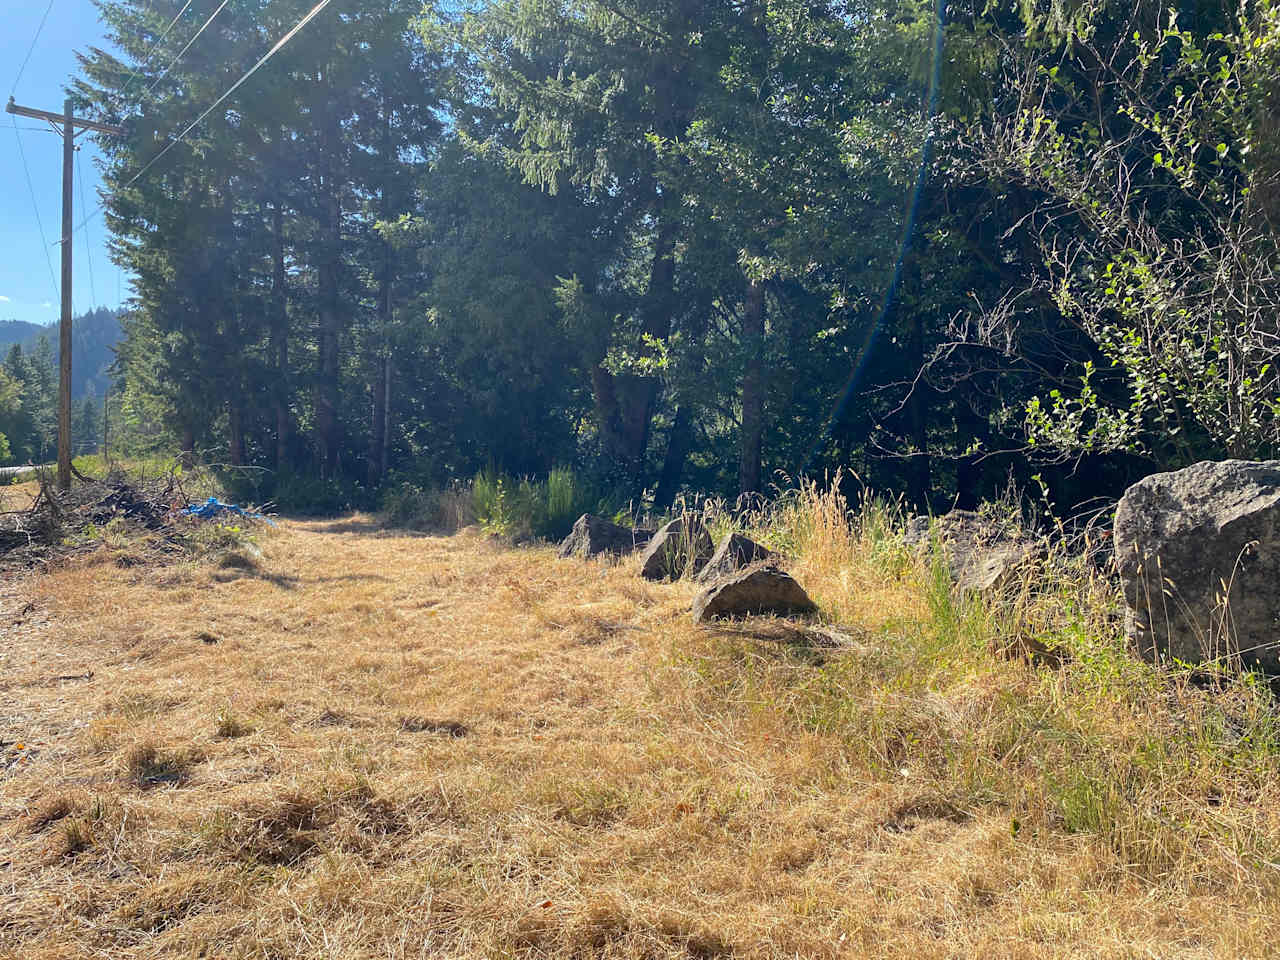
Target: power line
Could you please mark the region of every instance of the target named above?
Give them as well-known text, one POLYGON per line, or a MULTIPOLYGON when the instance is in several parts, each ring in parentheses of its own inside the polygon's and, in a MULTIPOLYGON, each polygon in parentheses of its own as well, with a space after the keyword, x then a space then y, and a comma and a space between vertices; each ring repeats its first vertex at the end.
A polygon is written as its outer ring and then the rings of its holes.
POLYGON ((40 216, 37 201, 22 142, 20 132, 15 120, 11 115, 11 120, 15 133, 34 212, 42 243, 54 293, 54 299, 57 300, 59 294, 58 283, 53 270, 49 247, 40 216))
MULTIPOLYGON (((91 293, 90 307, 96 307, 99 302, 97 298, 93 270, 91 246, 87 229, 84 233, 84 238, 91 293)), ((76 156, 76 171, 79 182, 79 189, 82 208, 88 209, 85 197, 84 180, 81 162, 81 154, 77 149, 76 156)))
MULTIPOLYGON (((312 9, 239 79, 178 135, 167 144, 125 183, 117 188, 117 192, 127 189, 140 179, 148 170, 176 146, 219 106, 233 94, 329 4, 332 0, 319 0, 312 9)), ((84 227, 105 208, 105 203, 99 203, 96 209, 83 220, 75 229, 76 232, 84 227)))
POLYGON ((52 8, 54 0, 49 0, 48 4, 35 33, 32 40, 27 53, 21 65, 11 90, 11 94, 16 93, 16 89, 35 48, 52 8))
POLYGON ((155 51, 166 38, 176 24, 195 0, 188 0, 178 13, 152 44, 137 69, 131 72, 129 79, 121 93, 122 99, 126 96, 133 83, 148 66, 155 51))
POLYGON ((165 77, 176 62, 181 59, 204 31, 213 21, 227 4, 230 0, 223 0, 210 16, 176 56, 172 58, 162 71, 144 92, 144 96, 148 95, 165 77))

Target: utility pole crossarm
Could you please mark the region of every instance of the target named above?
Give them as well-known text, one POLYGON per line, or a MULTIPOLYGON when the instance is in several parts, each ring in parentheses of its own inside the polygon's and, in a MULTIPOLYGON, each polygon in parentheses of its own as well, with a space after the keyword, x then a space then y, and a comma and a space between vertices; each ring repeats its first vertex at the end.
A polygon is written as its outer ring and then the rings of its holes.
MULTIPOLYGON (((65 122, 65 114, 40 110, 19 105, 10 97, 5 108, 7 113, 28 118, 47 121, 61 127, 65 122)), ((122 137, 125 133, 124 127, 107 124, 83 118, 73 117, 72 121, 73 127, 122 137)))

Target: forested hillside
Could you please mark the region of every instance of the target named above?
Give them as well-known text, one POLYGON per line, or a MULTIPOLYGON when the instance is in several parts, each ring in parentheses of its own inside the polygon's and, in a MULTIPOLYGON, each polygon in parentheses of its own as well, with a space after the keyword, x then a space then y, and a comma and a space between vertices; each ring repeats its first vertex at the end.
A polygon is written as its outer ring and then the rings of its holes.
POLYGON ((572 464, 614 490, 664 506, 685 488, 731 495, 765 489, 776 477, 851 467, 863 482, 925 504, 971 503, 1015 480, 1041 479, 1061 506, 1116 492, 1139 475, 1206 457, 1276 455, 1278 434, 1277 329, 1277 11, 1254 0, 1231 7, 1146 0, 993 5, 902 1, 501 0, 471 5, 335 0, 216 111, 175 139, 313 7, 310 0, 233 0, 184 56, 182 30, 165 35, 179 0, 102 0, 101 11, 126 59, 91 50, 74 89, 82 109, 128 127, 126 138, 103 138, 115 259, 138 278, 119 356, 123 420, 137 445, 165 444, 372 491, 391 474, 433 484, 489 466, 524 475, 572 464))
POLYGON ((17 320, 0 321, 0 347, 6 348, 15 343, 22 343, 33 338, 37 338, 41 335, 48 332, 46 328, 39 325, 17 320))
MULTIPOLYGON (((0 367, 0 465, 10 462, 47 462, 57 450, 58 329, 56 325, 45 326, 11 321, 0 325, 0 346, 4 351, 0 367)), ((118 310, 98 308, 73 318, 72 415, 73 450, 79 454, 96 449, 101 438, 104 402, 110 390, 111 370, 121 333, 118 310)))

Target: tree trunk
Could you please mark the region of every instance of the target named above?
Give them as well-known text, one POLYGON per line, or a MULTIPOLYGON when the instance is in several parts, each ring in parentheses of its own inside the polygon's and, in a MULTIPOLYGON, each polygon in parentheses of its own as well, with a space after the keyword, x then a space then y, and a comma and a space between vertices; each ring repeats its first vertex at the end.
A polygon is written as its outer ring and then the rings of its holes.
POLYGON ((368 454, 367 474, 369 486, 374 487, 381 481, 386 459, 386 443, 388 384, 388 373, 389 357, 379 355, 375 360, 375 374, 372 386, 372 406, 370 444, 368 454))
POLYGON ((287 466, 289 445, 292 428, 289 407, 289 359, 287 299, 283 213, 281 203, 275 202, 272 209, 273 266, 271 299, 272 321, 272 345, 277 373, 272 389, 276 433, 275 466, 278 471, 287 466))
POLYGON ((389 450, 392 433, 393 409, 391 401, 394 366, 390 354, 384 359, 383 376, 384 388, 383 409, 384 413, 382 430, 383 440, 381 448, 380 473, 384 478, 387 472, 389 463, 389 450))
POLYGON ((761 486, 761 470, 764 396, 763 369, 763 351, 765 328, 765 289, 762 281, 750 280, 748 287, 744 313, 742 342, 745 355, 745 366, 741 388, 742 419, 740 441, 739 494, 759 492, 761 486))
POLYGON ((957 398, 956 403, 958 414, 956 419, 959 435, 957 440, 967 448, 973 441, 981 441, 977 452, 966 452, 961 454, 956 467, 956 508, 972 510, 977 508, 982 498, 985 471, 980 460, 987 452, 988 430, 986 421, 975 414, 963 398, 957 398))
MULTIPOLYGON (((381 304, 382 315, 381 416, 375 429, 379 436, 377 465, 380 479, 387 476, 389 461, 389 451, 392 435, 392 415, 391 388, 394 368, 390 340, 390 331, 394 317, 392 301, 396 271, 395 252, 390 242, 384 240, 384 274, 385 294, 381 304)), ((383 155, 389 165, 388 171, 399 162, 392 140, 392 111, 383 99, 383 155)), ((393 206, 402 206, 407 202, 404 196, 393 202, 384 189, 381 195, 383 218, 389 221, 395 211, 393 206)), ((389 172, 386 180, 393 182, 389 172)))
POLYGON ((190 469, 194 467, 195 461, 194 450, 195 440, 194 429, 189 425, 185 425, 182 430, 181 445, 181 455, 180 462, 184 469, 190 469))
POLYGON ((320 253, 318 266, 319 332, 318 378, 316 396, 316 418, 317 440, 320 449, 322 475, 332 477, 338 473, 339 444, 338 421, 340 356, 339 341, 341 322, 339 312, 340 225, 341 211, 336 182, 336 165, 333 154, 337 147, 336 110, 332 102, 331 78, 325 73, 324 115, 321 119, 321 169, 318 226, 320 253))
POLYGON ((931 463, 928 451, 928 388, 920 375, 925 363, 923 322, 917 310, 912 315, 908 346, 912 364, 917 376, 907 403, 907 414, 909 422, 910 438, 913 449, 909 462, 908 499, 919 508, 928 506, 931 490, 931 463))
MULTIPOLYGON (((659 385, 658 379, 627 374, 614 375, 598 364, 590 371, 597 417, 607 451, 619 463, 637 489, 644 485, 645 461, 659 385)), ((640 311, 643 334, 665 339, 671 333, 674 277, 674 228, 668 218, 661 215, 654 243, 654 253, 648 286, 640 311)))
POLYGON ((243 466, 245 461, 245 454, 243 424, 243 415, 239 397, 234 397, 229 401, 228 412, 228 448, 229 463, 233 466, 243 466))
POLYGON ((654 505, 655 511, 662 512, 671 506, 680 487, 683 471, 691 445, 691 418, 688 404, 683 404, 677 408, 668 439, 667 449, 655 496, 654 505))
MULTIPOLYGON (((375 375, 372 387, 373 399, 367 470, 369 486, 374 487, 380 482, 385 471, 387 434, 388 369, 390 361, 388 339, 392 316, 392 286, 394 266, 393 250, 390 243, 384 239, 382 243, 383 262, 379 283, 379 310, 380 332, 375 359, 375 375)), ((390 114, 384 111, 384 134, 383 159, 390 157, 390 114)), ((380 198, 383 219, 390 219, 390 203, 384 188, 380 198)))
POLYGON ((109 430, 110 408, 111 395, 109 382, 104 394, 102 428, 102 442, 101 447, 104 460, 109 460, 110 456, 109 443, 110 437, 109 430))

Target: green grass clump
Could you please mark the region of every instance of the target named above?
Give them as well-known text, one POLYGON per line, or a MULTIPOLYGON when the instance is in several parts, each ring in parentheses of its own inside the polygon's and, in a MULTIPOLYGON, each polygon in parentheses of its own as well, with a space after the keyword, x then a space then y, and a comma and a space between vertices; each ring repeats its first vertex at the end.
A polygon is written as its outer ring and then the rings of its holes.
POLYGON ((566 536, 579 516, 588 512, 610 515, 617 513, 616 503, 595 485, 585 481, 570 468, 562 467, 552 470, 545 479, 519 478, 491 469, 483 471, 474 478, 471 485, 472 507, 477 520, 490 532, 514 538, 533 537, 556 540, 566 536))
POLYGON ((542 479, 515 476, 493 468, 480 471, 468 482, 456 482, 444 488, 432 488, 410 479, 402 479, 388 485, 383 491, 379 505, 383 520, 392 527, 453 532, 472 523, 478 523, 488 532, 512 539, 541 538, 555 540, 563 538, 580 515, 587 512, 614 513, 614 504, 597 486, 585 481, 569 467, 558 467, 542 479))

